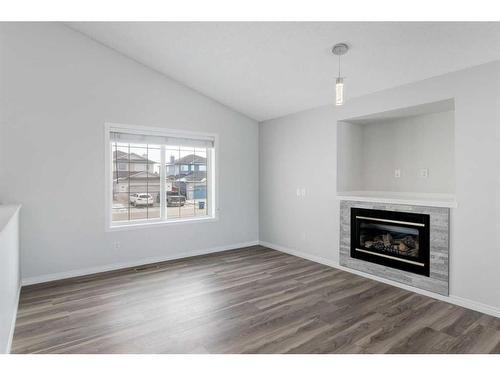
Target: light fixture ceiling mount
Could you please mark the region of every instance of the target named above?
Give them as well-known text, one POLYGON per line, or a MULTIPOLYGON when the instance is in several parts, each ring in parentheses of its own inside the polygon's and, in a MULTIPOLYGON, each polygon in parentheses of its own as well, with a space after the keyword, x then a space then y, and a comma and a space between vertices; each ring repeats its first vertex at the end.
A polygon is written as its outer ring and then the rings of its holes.
POLYGON ((344 104, 344 77, 341 76, 340 63, 340 57, 348 52, 349 46, 345 43, 338 43, 333 46, 332 51, 333 54, 339 57, 339 63, 338 76, 336 79, 336 100, 335 105, 339 106, 344 104))
POLYGON ((349 46, 345 43, 339 43, 335 45, 334 45, 332 49, 332 52, 334 55, 341 56, 345 54, 346 54, 349 49, 349 46))

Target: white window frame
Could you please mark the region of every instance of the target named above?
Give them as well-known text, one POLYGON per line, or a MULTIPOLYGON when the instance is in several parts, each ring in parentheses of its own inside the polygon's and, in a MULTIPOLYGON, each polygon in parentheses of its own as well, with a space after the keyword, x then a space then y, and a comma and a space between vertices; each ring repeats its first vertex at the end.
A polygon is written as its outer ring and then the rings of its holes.
MULTIPOLYGON (((160 127, 153 127, 106 122, 104 127, 105 155, 105 219, 105 231, 126 230, 170 225, 191 224, 216 221, 219 219, 218 192, 219 179, 218 156, 219 139, 218 134, 212 133, 196 132, 164 128, 160 127), (171 219, 167 219, 164 205, 160 205, 160 219, 142 219, 120 222, 112 222, 113 188, 112 180, 113 166, 111 140, 111 132, 123 132, 148 135, 159 135, 184 138, 210 137, 214 139, 214 146, 207 158, 207 184, 208 210, 207 216, 186 218, 171 219)), ((160 196, 165 197, 166 193, 165 188, 165 184, 160 183, 160 196)), ((160 181, 164 181, 165 173, 164 168, 160 168, 160 181)), ((165 153, 163 147, 161 165, 165 166, 165 153)))

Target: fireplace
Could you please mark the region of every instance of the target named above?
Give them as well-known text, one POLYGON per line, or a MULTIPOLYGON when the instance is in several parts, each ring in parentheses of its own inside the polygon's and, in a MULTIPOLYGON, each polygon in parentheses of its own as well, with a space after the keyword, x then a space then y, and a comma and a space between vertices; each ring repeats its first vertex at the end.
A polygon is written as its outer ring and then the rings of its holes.
POLYGON ((425 214, 370 209, 351 207, 351 249, 350 254, 352 258, 358 259, 425 276, 429 276, 430 255, 429 246, 429 215, 425 214))

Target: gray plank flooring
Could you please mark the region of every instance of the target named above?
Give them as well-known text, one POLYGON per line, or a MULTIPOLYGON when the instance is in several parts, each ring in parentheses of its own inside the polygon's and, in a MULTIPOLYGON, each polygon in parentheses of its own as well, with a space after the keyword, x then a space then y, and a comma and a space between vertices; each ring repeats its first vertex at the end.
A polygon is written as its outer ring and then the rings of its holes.
POLYGON ((12 349, 14 353, 500 353, 500 319, 476 312, 260 246, 247 248, 149 265, 144 267, 109 272, 55 282, 23 287, 12 349))

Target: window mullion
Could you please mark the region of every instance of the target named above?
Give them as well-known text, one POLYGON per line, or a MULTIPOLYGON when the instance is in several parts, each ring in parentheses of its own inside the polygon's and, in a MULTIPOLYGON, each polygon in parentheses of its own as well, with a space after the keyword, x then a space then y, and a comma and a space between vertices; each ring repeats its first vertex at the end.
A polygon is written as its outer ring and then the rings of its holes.
POLYGON ((206 174, 205 172, 206 180, 206 187, 205 185, 206 191, 206 204, 205 202, 206 207, 205 211, 207 215, 210 215, 212 211, 212 205, 214 204, 214 200, 212 194, 212 174, 211 176, 212 170, 212 149, 207 148, 205 149, 206 155, 206 174))
POLYGON ((161 220, 167 220, 166 213, 166 189, 165 185, 166 181, 166 157, 165 146, 166 145, 162 144, 160 154, 160 187, 160 214, 161 220))
POLYGON ((214 199, 213 200, 212 177, 213 170, 212 161, 212 149, 207 148, 206 151, 206 179, 206 211, 207 215, 214 213, 213 209, 214 199))
POLYGON ((130 142, 128 145, 128 174, 127 172, 128 180, 128 221, 132 220, 131 219, 131 204, 130 200, 131 190, 131 182, 130 184, 131 176, 130 172, 131 168, 130 148, 130 142))

